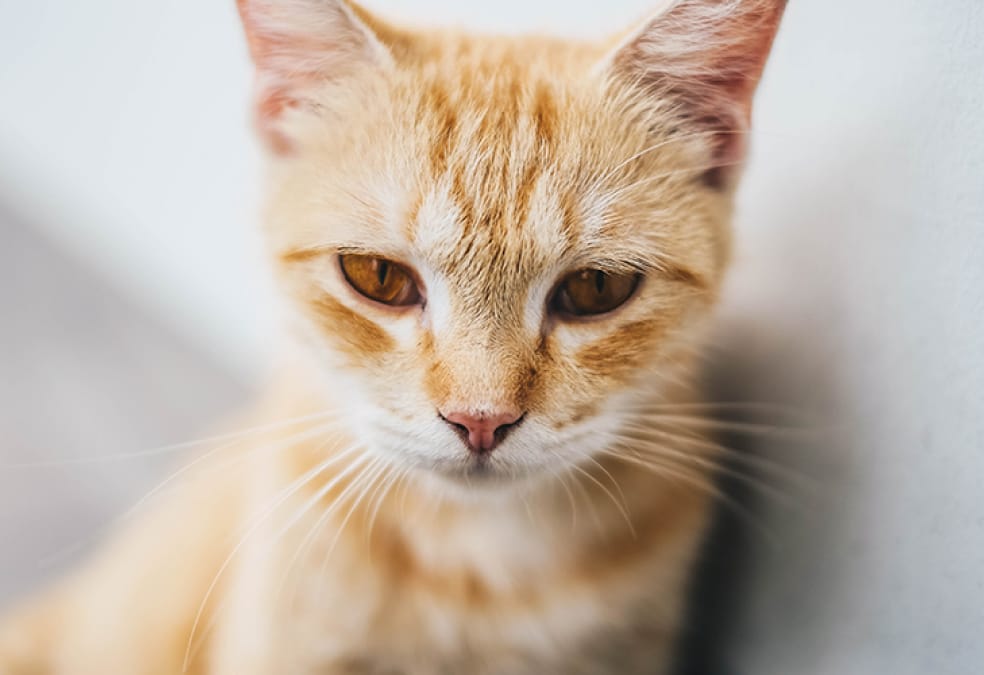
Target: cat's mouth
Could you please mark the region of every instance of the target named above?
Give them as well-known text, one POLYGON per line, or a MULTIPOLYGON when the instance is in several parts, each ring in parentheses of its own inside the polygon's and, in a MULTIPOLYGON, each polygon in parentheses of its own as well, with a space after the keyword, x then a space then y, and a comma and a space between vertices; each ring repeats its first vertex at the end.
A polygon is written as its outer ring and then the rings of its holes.
POLYGON ((499 461, 491 454, 478 455, 473 454, 466 457, 455 460, 440 462, 431 467, 432 471, 445 479, 458 484, 472 487, 481 485, 490 486, 511 482, 517 478, 515 470, 510 470, 499 461))
POLYGON ((504 472, 492 465, 492 459, 487 455, 478 455, 470 458, 465 462, 464 472, 465 476, 471 479, 490 479, 498 476, 502 476, 504 472))
POLYGON ((493 461, 490 455, 471 455, 461 462, 455 467, 451 469, 450 475, 469 480, 490 480, 504 475, 503 471, 495 466, 493 461))

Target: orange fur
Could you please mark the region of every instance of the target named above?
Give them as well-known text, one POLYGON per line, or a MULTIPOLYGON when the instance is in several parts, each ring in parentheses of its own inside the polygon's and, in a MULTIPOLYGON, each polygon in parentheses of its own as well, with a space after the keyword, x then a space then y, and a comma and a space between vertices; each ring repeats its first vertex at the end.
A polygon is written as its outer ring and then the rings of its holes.
POLYGON ((257 431, 213 457, 80 573, 24 610, 0 631, 0 671, 5 675, 359 673, 657 673, 668 668, 696 552, 710 512, 715 451, 700 435, 663 426, 654 406, 674 410, 694 399, 701 323, 714 304, 728 259, 730 210, 752 95, 781 14, 782 0, 680 0, 615 46, 538 37, 503 38, 399 29, 342 0, 238 0, 257 69, 258 127, 271 153, 265 228, 279 279, 293 310, 296 344, 260 419, 308 418, 278 430, 257 431), (609 314, 573 320, 549 309, 558 279, 583 268, 643 277, 632 298, 609 314), (398 260, 413 274, 424 301, 401 309, 367 300, 345 282, 336 257, 348 253, 398 260), (477 416, 515 409, 526 416, 495 451, 475 460, 439 413, 448 409, 477 416))

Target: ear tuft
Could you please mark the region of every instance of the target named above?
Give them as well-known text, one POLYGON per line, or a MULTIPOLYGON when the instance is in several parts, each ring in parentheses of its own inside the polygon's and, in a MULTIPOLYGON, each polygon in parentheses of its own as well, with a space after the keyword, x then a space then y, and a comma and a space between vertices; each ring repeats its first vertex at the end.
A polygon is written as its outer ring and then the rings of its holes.
POLYGON ((290 152, 290 140, 281 124, 284 113, 290 109, 309 105, 319 85, 347 77, 363 66, 383 65, 392 60, 388 50, 346 0, 236 0, 244 26, 250 53, 256 67, 256 121, 259 132, 273 151, 280 154, 290 152))
POLYGON ((643 86, 649 95, 671 99, 679 108, 689 129, 706 132, 713 137, 713 163, 717 166, 705 176, 709 184, 719 188, 727 183, 728 168, 740 163, 745 156, 746 134, 750 123, 752 99, 781 19, 787 0, 676 0, 664 11, 649 21, 618 48, 611 57, 610 67, 615 73, 643 86))

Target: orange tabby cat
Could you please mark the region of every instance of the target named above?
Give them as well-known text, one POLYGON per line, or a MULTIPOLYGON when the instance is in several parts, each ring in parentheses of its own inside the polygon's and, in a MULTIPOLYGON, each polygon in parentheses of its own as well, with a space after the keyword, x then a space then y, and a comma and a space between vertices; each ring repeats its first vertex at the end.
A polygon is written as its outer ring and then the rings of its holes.
POLYGON ((754 93, 785 3, 781 0, 679 0, 618 42, 595 44, 530 37, 485 37, 397 28, 342 0, 239 0, 257 74, 257 124, 269 150, 269 197, 264 224, 280 280, 294 310, 296 345, 253 429, 202 456, 182 480, 83 570, 13 617, 0 634, 0 671, 5 675, 176 675, 663 673, 669 668, 691 570, 709 515, 715 453, 691 426, 700 328, 715 301, 729 254, 729 216, 754 93))

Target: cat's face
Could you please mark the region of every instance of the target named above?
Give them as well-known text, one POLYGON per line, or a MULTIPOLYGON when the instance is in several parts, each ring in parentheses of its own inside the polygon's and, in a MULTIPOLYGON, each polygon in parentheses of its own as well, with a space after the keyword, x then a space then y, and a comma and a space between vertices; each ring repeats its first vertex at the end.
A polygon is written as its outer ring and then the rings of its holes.
MULTIPOLYGON (((261 122, 274 154, 267 228, 283 280, 301 316, 305 347, 345 419, 368 450, 458 481, 493 483, 556 472, 603 450, 630 427, 641 402, 653 400, 690 358, 699 324, 714 300, 727 257, 732 165, 740 155, 741 112, 722 108, 710 123, 686 108, 687 90, 674 91, 669 79, 648 81, 642 51, 655 28, 649 27, 614 50, 535 39, 483 39, 398 32, 339 2, 269 2, 252 5, 324 11, 319 35, 273 51, 277 61, 289 60, 292 49, 325 55, 299 85, 261 68, 261 122)), ((261 23, 248 1, 242 4, 258 64, 280 34, 261 23)))

